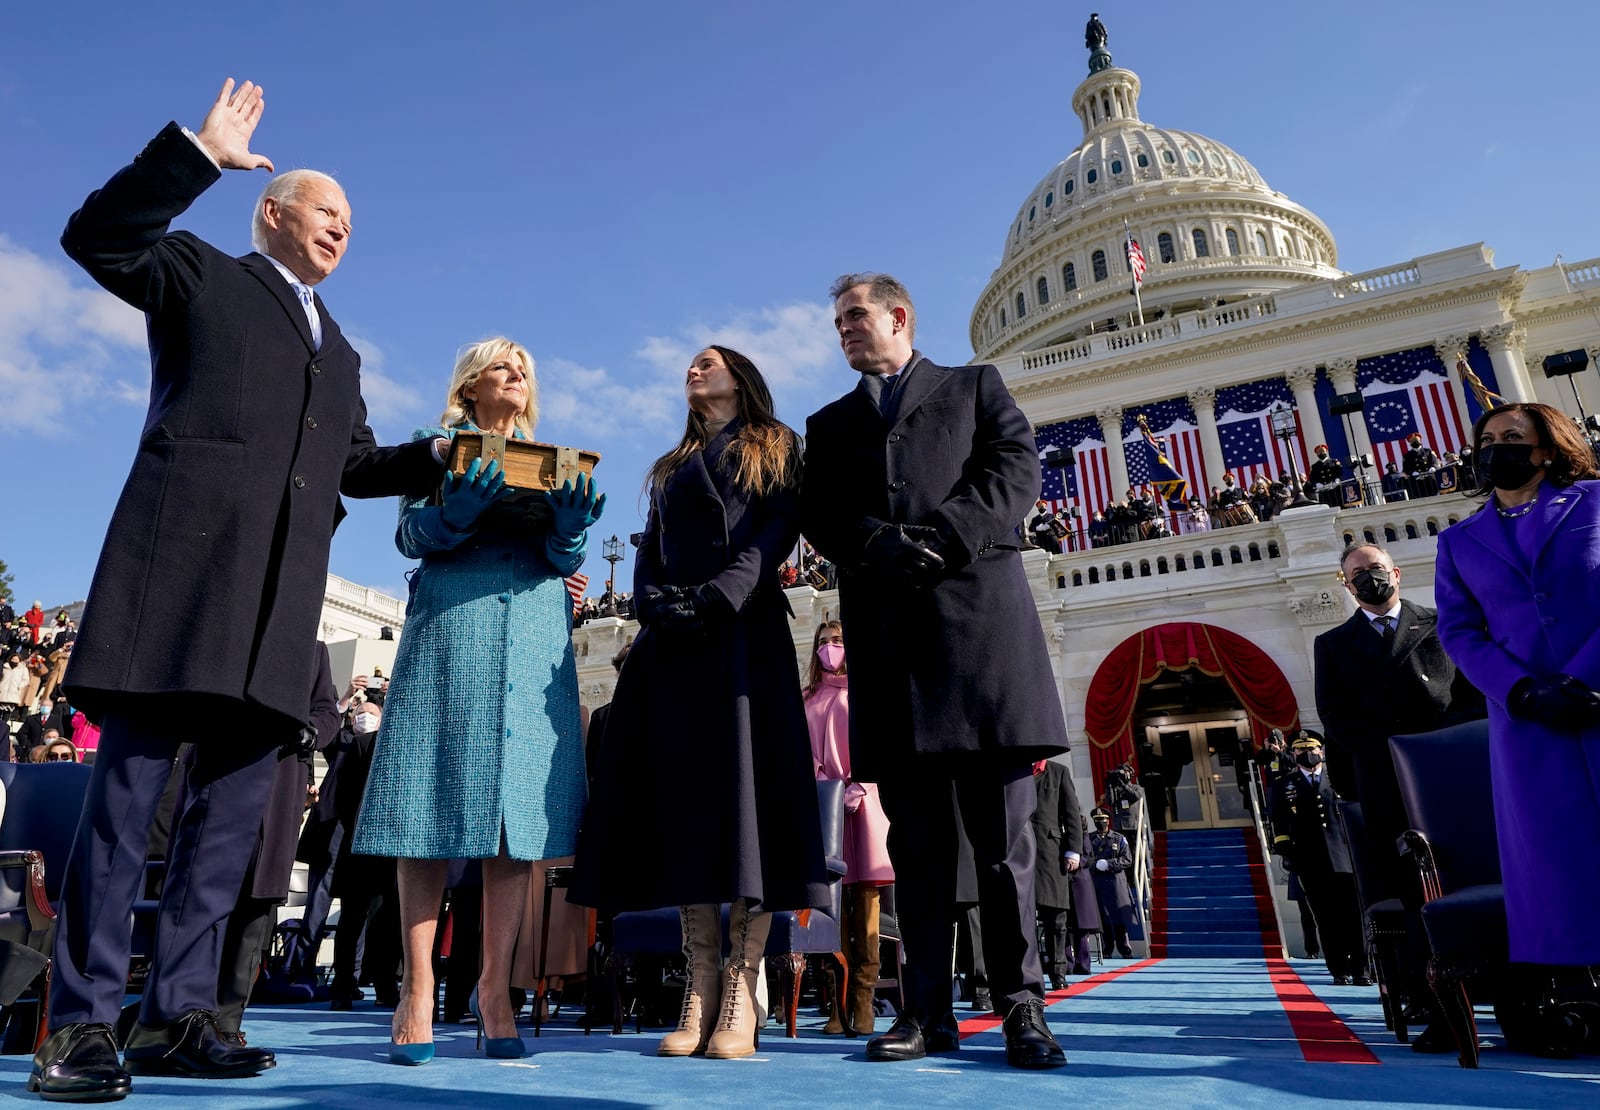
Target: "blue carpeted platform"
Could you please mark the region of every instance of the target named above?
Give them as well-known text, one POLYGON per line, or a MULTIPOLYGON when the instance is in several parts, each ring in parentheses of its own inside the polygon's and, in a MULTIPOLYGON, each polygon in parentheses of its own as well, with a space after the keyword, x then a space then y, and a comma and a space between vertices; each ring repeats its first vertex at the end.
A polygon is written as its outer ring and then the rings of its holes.
MULTIPOLYGON (((259 1078, 229 1081, 137 1079, 129 1110, 411 1106, 505 1108, 550 1105, 584 1108, 667 1106, 921 1107, 1015 1105, 1152 1105, 1166 1108, 1345 1107, 1580 1107, 1600 1104, 1600 1059, 1554 1063, 1488 1049, 1479 1072, 1460 1070, 1453 1056, 1418 1056, 1384 1032, 1374 990, 1332 987, 1320 964, 1294 964, 1302 979, 1376 1053, 1377 1064, 1307 1063, 1262 959, 1167 959, 1139 965, 1119 960, 1095 977, 1053 1003, 1047 1014, 1072 1063, 1049 1073, 1021 1073, 1006 1067, 998 1028, 974 1033, 958 1053, 909 1064, 865 1064, 861 1042, 821 1037, 813 1015, 797 1040, 765 1035, 757 1057, 739 1062, 656 1058, 653 1053, 659 1033, 585 1036, 564 1019, 532 1045, 536 1055, 519 1062, 490 1061, 474 1054, 470 1027, 441 1027, 440 1059, 420 1068, 396 1068, 385 1061, 389 1014, 364 1006, 345 1014, 318 1008, 264 1008, 247 1016, 251 1040, 278 1050, 280 1066, 259 1078)), ((0 1087, 13 1105, 38 1104, 24 1089, 28 1058, 2 1057, 0 1087)), ((1493 1020, 1483 1012, 1483 1032, 1494 1040, 1493 1020)))
POLYGON ((1249 857, 1240 829, 1216 829, 1164 833, 1163 860, 1158 881, 1165 910, 1165 931, 1154 939, 1166 947, 1154 949, 1170 958, 1213 957, 1264 957, 1259 916, 1249 870, 1249 857))

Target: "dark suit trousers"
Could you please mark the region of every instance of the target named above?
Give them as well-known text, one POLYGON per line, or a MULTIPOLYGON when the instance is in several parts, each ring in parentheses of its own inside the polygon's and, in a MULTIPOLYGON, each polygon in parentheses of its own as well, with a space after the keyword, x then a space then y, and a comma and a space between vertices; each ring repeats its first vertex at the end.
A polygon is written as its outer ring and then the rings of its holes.
POLYGON ((1335 976, 1365 974, 1366 961, 1359 907, 1356 897, 1353 874, 1315 869, 1297 873, 1316 920, 1323 956, 1331 974, 1335 976))
MULTIPOLYGON (((49 1020, 50 1030, 75 1022, 116 1023, 122 1007, 130 956, 132 907, 143 884, 149 830, 172 770, 181 732, 170 713, 143 711, 107 712, 81 819, 64 876, 55 947, 49 1020)), ((215 1010, 223 927, 238 898, 243 875, 256 842, 276 763, 277 741, 288 738, 278 718, 257 717, 241 706, 245 725, 234 725, 226 741, 197 747, 183 812, 174 822, 150 971, 139 1017, 147 1024, 162 1025, 193 1009, 215 1010)))
POLYGON ((879 783, 880 798, 890 823, 888 846, 896 877, 896 900, 906 962, 908 1009, 933 1022, 952 1010, 952 969, 957 882, 958 828, 966 833, 976 866, 984 963, 996 1012, 1006 1014, 1012 1005, 1043 994, 1043 975, 1038 952, 1033 888, 1035 847, 1030 823, 1037 800, 1030 763, 998 768, 983 757, 958 762, 911 756, 879 783))

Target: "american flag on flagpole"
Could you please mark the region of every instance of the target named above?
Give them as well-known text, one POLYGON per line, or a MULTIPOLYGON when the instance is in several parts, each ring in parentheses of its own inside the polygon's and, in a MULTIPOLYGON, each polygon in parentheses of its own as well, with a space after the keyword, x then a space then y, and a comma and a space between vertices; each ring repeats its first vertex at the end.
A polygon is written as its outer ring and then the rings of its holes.
POLYGON ((1093 444, 1099 444, 1098 424, 1090 417, 1038 427, 1034 433, 1042 464, 1046 448, 1055 447, 1073 457, 1077 466, 1070 468, 1042 466, 1042 483, 1039 499, 1045 501, 1053 512, 1076 506, 1081 514, 1073 523, 1078 533, 1078 542, 1082 545, 1090 516, 1097 507, 1103 511, 1108 499, 1109 483, 1104 446, 1093 447, 1088 437, 1093 434, 1093 444))
POLYGON ((1142 284, 1142 280, 1147 268, 1145 257, 1138 241, 1129 234, 1126 245, 1127 257, 1130 270, 1133 276, 1135 286, 1142 284))
POLYGON ((574 607, 574 619, 579 614, 589 580, 588 575, 578 572, 565 579, 566 586, 574 607))

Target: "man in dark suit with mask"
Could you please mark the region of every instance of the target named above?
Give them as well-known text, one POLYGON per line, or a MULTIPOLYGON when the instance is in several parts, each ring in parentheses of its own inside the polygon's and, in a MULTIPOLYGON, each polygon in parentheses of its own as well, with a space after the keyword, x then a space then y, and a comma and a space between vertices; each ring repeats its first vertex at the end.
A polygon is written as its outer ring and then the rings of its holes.
MULTIPOLYGON (((1421 903, 1394 845, 1408 825, 1388 744, 1390 736, 1428 731, 1485 715, 1483 699, 1448 658, 1437 636, 1435 610, 1400 598, 1401 571, 1387 551, 1372 543, 1356 543, 1341 554, 1341 581, 1357 602, 1357 611, 1342 625, 1317 637, 1314 647, 1316 703, 1337 785, 1346 796, 1361 803, 1375 899, 1400 898, 1414 911, 1421 903)), ((1428 948, 1415 912, 1409 922, 1405 995, 1421 1008, 1430 996, 1424 973, 1428 948)), ((1442 1023, 1437 1033, 1417 1039, 1424 1049, 1454 1047, 1442 1023)))
POLYGON ((152 366, 151 399, 134 462, 108 527, 64 685, 73 702, 103 729, 77 835, 64 873, 46 1039, 27 1083, 48 1100, 117 1100, 131 1089, 130 1072, 221 1078, 249 1076, 275 1064, 271 1051, 223 1042, 215 1028, 220 940, 256 841, 280 749, 306 728, 315 642, 332 532, 343 511, 339 496, 420 495, 442 476, 440 439, 377 448, 361 396, 358 356, 314 290, 340 264, 351 233, 348 200, 332 177, 301 169, 272 178, 254 209, 253 252, 237 258, 169 225, 228 170, 273 169, 249 144, 264 107, 260 87, 228 80, 195 133, 171 123, 69 218, 62 246, 99 284, 146 315, 152 366), (129 914, 143 877, 147 835, 181 740, 196 741, 186 806, 173 822, 153 961, 136 1024, 119 1060, 112 1029, 122 1008, 130 950, 129 914), (188 736, 175 720, 225 719, 228 726, 188 736))
POLYGON ((850 619, 852 771, 877 784, 890 824, 889 844, 907 964, 906 1005, 891 1029, 868 1043, 868 1060, 906 1060, 959 1047, 951 1006, 952 928, 965 838, 975 867, 986 971, 995 1009, 1003 1016, 1008 1062, 1022 1068, 1057 1068, 1066 1060, 1044 1021, 1043 984, 1035 917, 1032 763, 1067 750, 1066 731, 1055 686, 1043 633, 1018 550, 1016 531, 1042 488, 1040 465, 1032 430, 993 366, 942 367, 914 350, 915 311, 904 285, 885 274, 850 274, 834 283, 835 324, 846 359, 861 376, 857 388, 809 417, 801 510, 803 532, 840 570, 841 603, 850 619))

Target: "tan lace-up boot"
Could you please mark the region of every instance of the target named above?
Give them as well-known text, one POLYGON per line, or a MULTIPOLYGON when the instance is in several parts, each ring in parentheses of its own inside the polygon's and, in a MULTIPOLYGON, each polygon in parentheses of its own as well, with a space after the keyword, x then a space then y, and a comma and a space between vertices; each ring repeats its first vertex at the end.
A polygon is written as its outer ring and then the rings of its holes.
POLYGON ((717 1023, 721 1007, 722 984, 720 912, 715 904, 679 907, 684 951, 687 963, 684 993, 678 1028, 662 1039, 656 1053, 661 1056, 689 1056, 704 1052, 717 1023))

